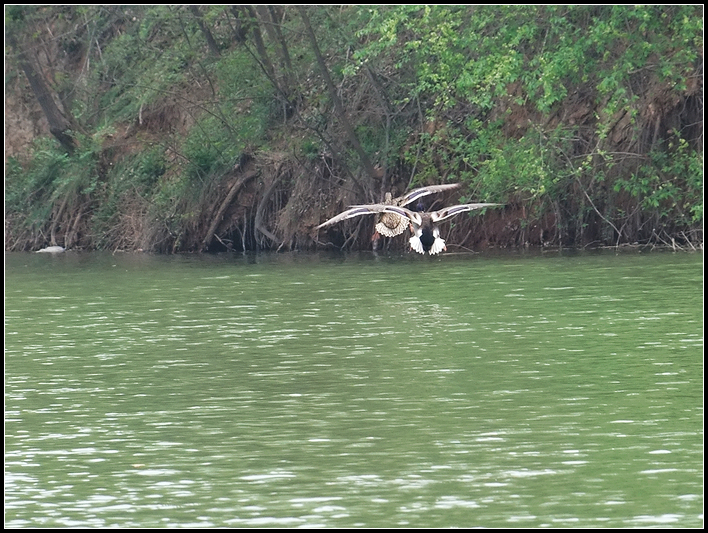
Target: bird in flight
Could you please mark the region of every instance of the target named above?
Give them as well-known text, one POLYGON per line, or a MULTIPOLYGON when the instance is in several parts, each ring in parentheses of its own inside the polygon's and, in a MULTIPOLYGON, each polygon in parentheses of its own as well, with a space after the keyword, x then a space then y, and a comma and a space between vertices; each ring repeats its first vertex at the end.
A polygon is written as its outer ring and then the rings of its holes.
POLYGON ((354 217, 369 214, 390 214, 395 215, 408 222, 413 235, 409 239, 410 246, 415 251, 422 254, 436 255, 446 249, 445 241, 440 237, 439 224, 444 220, 461 213, 488 207, 494 207, 504 205, 495 203, 475 203, 455 205, 431 212, 414 212, 400 205, 385 204, 375 204, 354 206, 318 226, 317 229, 354 217))

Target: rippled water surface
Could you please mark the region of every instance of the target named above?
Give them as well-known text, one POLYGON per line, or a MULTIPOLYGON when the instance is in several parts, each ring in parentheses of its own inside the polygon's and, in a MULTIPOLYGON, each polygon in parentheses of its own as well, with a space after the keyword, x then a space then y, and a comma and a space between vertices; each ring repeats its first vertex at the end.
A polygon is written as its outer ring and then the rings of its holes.
POLYGON ((337 255, 173 256, 78 254, 6 254, 5 319, 5 525, 11 527, 473 527, 703 527, 703 387, 702 254, 642 253, 630 252, 416 256, 337 255))

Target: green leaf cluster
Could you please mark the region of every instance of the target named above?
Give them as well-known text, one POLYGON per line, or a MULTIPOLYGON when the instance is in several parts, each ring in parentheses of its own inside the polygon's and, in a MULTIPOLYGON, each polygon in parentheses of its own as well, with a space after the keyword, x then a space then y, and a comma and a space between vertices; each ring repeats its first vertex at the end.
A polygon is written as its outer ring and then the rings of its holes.
POLYGON ((360 34, 365 42, 355 55, 360 65, 380 62, 384 56, 407 74, 401 76, 410 86, 406 99, 421 101, 429 117, 468 115, 464 120, 451 120, 434 135, 422 134, 405 154, 422 179, 453 171, 465 179, 477 195, 498 201, 563 205, 569 219, 579 212, 592 213, 584 200, 595 206, 616 204, 597 183, 607 180, 615 192, 628 191, 641 200, 641 208, 660 220, 677 219, 691 224, 702 221, 702 172, 695 139, 679 142, 663 138, 647 152, 651 165, 642 164, 646 152, 642 145, 643 131, 654 127, 646 110, 685 98, 691 78, 697 77, 702 47, 702 8, 695 6, 397 6, 370 10, 371 18, 360 34), (589 107, 578 119, 567 121, 560 114, 574 102, 589 107), (650 102, 650 90, 656 91, 661 103, 650 102), (624 179, 629 168, 633 178, 624 179))
POLYGON ((681 138, 678 132, 674 132, 676 138, 669 143, 668 150, 653 150, 649 155, 647 163, 642 165, 627 178, 619 178, 615 181, 614 188, 617 192, 623 191, 627 192, 640 201, 643 208, 655 212, 660 222, 670 222, 676 224, 692 224, 701 222, 703 218, 703 155, 689 149, 687 141, 681 138))

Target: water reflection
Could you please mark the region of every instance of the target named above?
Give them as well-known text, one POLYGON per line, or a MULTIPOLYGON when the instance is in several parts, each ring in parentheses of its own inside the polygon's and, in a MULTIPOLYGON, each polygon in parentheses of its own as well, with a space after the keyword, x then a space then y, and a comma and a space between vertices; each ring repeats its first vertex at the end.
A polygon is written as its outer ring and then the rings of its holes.
POLYGON ((158 258, 105 256, 46 258, 53 261, 51 284, 38 284, 48 260, 9 254, 6 285, 6 526, 128 527, 319 527, 536 527, 561 526, 641 527, 652 524, 702 527, 702 305, 695 287, 701 283, 701 258, 687 255, 531 257, 445 257, 436 259, 386 256, 265 256, 242 258, 158 258))

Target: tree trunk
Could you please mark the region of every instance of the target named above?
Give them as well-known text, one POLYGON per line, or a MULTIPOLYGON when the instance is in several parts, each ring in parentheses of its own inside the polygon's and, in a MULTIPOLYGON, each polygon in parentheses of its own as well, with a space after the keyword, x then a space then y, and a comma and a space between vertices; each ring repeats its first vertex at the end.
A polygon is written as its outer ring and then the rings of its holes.
POLYGON ((209 227, 206 235, 202 243, 202 251, 207 250, 212 240, 225 212, 232 202, 237 193, 239 192, 242 186, 252 179, 258 176, 258 172, 253 171, 235 182, 232 186, 213 219, 209 227))
POLYGON ((212 54, 217 57, 220 57, 220 50, 211 32, 208 27, 204 23, 203 18, 199 10, 199 6, 195 5, 190 5, 189 8, 195 18, 196 22, 205 38, 209 49, 212 54))
POLYGON ((279 169, 276 176, 264 194, 257 207, 254 224, 255 229, 272 241, 282 246, 282 241, 265 227, 263 223, 263 214, 267 202, 268 202, 276 187, 279 183, 281 178, 279 169))
POLYGON ((31 89, 42 109, 49 123, 50 132, 60 143, 69 154, 73 153, 77 146, 76 140, 72 132, 72 121, 68 119, 58 107, 52 95, 50 88, 36 67, 28 50, 21 48, 12 32, 8 32, 7 37, 10 46, 16 51, 19 64, 27 78, 31 89))
POLYGON ((335 110, 348 137, 354 149, 358 154, 364 169, 370 178, 375 178, 377 173, 367 154, 363 149, 353 128, 347 117, 343 106, 339 97, 335 86, 330 76, 325 62, 318 45, 317 40, 304 7, 299 5, 297 8, 301 16, 310 40, 317 62, 327 86, 334 104, 335 110))
MULTIPOLYGON (((261 33, 257 14, 253 7, 249 5, 240 6, 244 11, 249 19, 251 24, 254 42, 261 62, 261 65, 266 75, 271 81, 276 88, 280 91, 280 87, 277 81, 274 67, 268 55, 261 33)), ((237 9, 235 5, 232 9, 237 9)))
POLYGON ((273 6, 266 6, 258 5, 256 8, 263 26, 271 41, 275 44, 279 54, 282 65, 283 76, 286 81, 286 88, 289 89, 291 85, 289 79, 292 72, 292 66, 287 46, 280 30, 280 26, 277 20, 277 15, 273 6))

